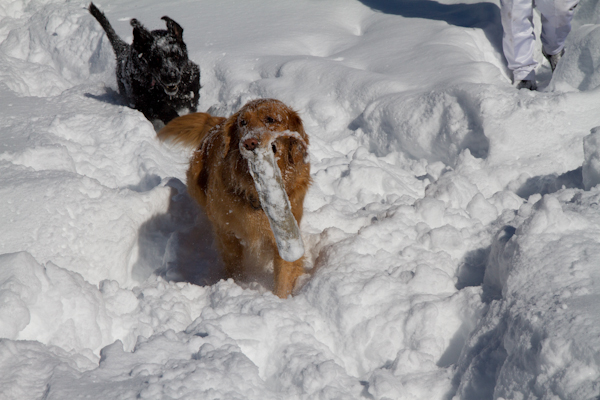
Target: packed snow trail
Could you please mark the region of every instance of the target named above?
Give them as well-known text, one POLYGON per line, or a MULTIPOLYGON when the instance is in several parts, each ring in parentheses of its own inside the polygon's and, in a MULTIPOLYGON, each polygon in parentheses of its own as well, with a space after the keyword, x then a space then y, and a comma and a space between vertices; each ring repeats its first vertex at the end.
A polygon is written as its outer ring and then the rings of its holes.
POLYGON ((513 89, 500 47, 499 2, 378 1, 169 1, 111 1, 100 4, 122 39, 131 41, 130 18, 136 17, 152 30, 161 26, 165 14, 181 23, 191 59, 201 65, 203 85, 199 109, 227 117, 253 98, 277 98, 299 111, 311 141, 312 186, 307 196, 301 228, 309 271, 293 298, 282 300, 270 293, 269 283, 225 281, 204 216, 187 194, 184 182, 190 151, 161 144, 151 124, 139 112, 124 106, 116 92, 113 50, 84 2, 55 0, 7 0, 0 7, 0 263, 0 399, 130 398, 327 399, 586 399, 600 395, 598 284, 599 237, 596 136, 590 131, 600 125, 599 1, 580 4, 566 53, 553 76, 539 52, 540 93, 513 89))

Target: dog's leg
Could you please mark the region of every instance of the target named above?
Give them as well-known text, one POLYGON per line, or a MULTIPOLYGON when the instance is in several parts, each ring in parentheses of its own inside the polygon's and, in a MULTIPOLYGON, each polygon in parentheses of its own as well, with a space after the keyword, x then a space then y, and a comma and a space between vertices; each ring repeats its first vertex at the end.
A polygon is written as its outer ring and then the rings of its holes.
POLYGON ((158 112, 156 112, 158 119, 160 119, 165 125, 175 118, 179 117, 179 115, 175 109, 169 105, 167 104, 157 104, 158 110, 158 112))
POLYGON ((197 107, 199 100, 199 90, 201 89, 200 80, 200 71, 199 66, 190 61, 189 62, 189 68, 186 68, 185 72, 182 78, 182 81, 189 82, 188 91, 192 93, 192 95, 187 102, 187 106, 191 113, 197 111, 197 107))
POLYGON ((291 262, 283 260, 276 252, 274 262, 274 294, 281 298, 286 298, 291 294, 296 282, 297 278, 301 276, 304 272, 303 263, 304 256, 297 261, 291 262))
POLYGON ((239 239, 230 233, 216 232, 217 240, 217 244, 220 250, 226 272, 228 277, 238 280, 244 278, 243 269, 244 268, 243 261, 243 254, 244 248, 239 239))

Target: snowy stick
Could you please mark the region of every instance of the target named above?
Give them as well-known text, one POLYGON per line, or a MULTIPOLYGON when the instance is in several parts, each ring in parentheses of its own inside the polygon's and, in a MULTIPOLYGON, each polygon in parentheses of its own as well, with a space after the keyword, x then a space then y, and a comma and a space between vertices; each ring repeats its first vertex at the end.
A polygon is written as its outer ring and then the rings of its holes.
POLYGON ((289 199, 285 191, 281 174, 271 148, 272 140, 250 151, 245 149, 241 149, 244 156, 248 161, 249 169, 254 181, 262 208, 267 216, 277 244, 279 255, 285 260, 291 262, 296 261, 304 255, 304 247, 297 222, 292 213, 289 199))

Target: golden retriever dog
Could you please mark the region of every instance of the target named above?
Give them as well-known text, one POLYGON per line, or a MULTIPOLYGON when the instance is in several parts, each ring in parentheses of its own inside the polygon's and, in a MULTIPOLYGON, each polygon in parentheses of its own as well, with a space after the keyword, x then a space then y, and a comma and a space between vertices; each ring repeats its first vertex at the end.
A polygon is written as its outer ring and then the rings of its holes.
POLYGON ((259 150, 273 152, 273 164, 279 167, 281 192, 287 194, 291 211, 289 219, 295 219, 293 225, 299 224, 303 214, 303 200, 311 182, 308 155, 309 140, 304 130, 301 119, 296 112, 278 100, 272 99, 260 99, 249 102, 229 118, 216 117, 206 113, 194 113, 173 119, 158 133, 159 139, 171 141, 196 148, 187 171, 187 185, 189 194, 200 204, 212 225, 227 275, 235 279, 244 279, 249 271, 263 270, 273 264, 274 293, 283 299, 291 294, 298 277, 304 273, 303 262, 303 246, 295 261, 286 256, 278 246, 280 239, 273 233, 278 222, 272 219, 262 190, 257 190, 256 177, 251 170, 248 155, 257 154, 259 150))

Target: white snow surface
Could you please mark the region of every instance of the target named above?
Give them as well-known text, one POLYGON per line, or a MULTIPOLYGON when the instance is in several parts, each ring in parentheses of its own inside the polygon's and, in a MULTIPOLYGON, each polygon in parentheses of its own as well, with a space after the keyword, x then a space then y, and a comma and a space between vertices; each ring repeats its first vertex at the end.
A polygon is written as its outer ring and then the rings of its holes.
POLYGON ((126 42, 132 39, 129 19, 135 17, 151 29, 164 29, 163 14, 182 24, 191 59, 202 67, 200 108, 227 117, 252 98, 277 98, 298 111, 310 136, 311 185, 301 226, 309 271, 290 299, 279 299, 260 283, 225 281, 204 215, 186 194, 185 175, 190 152, 159 143, 151 123, 139 112, 124 106, 116 91, 114 54, 101 28, 80 0, 1 0, 0 9, 0 337, 0 399, 467 399, 597 399, 600 393, 600 169, 597 130, 600 122, 600 7, 598 0, 585 1, 578 8, 564 58, 553 75, 538 49, 540 92, 514 89, 501 52, 499 1, 445 0, 172 0, 102 0, 97 3, 126 42))

